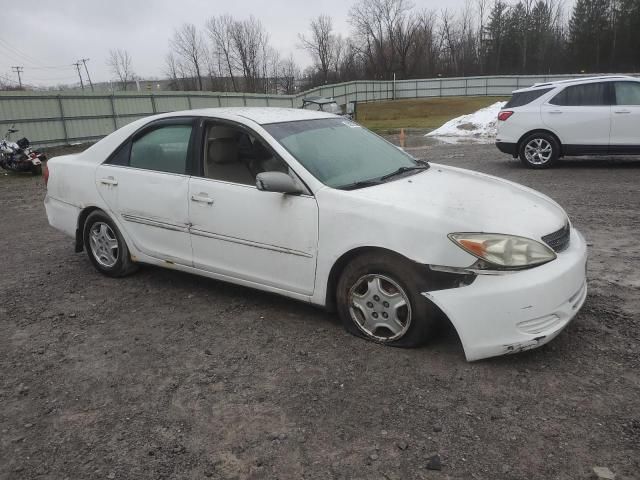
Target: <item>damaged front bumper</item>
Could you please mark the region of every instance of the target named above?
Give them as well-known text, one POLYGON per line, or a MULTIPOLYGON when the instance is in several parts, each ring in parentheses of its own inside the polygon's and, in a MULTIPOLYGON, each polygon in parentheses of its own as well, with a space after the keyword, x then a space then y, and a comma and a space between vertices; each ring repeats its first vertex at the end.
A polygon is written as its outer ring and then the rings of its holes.
POLYGON ((496 275, 478 275, 474 282, 464 287, 425 292, 421 293, 436 304, 448 317, 456 329, 462 343, 468 362, 494 356, 519 352, 539 347, 555 338, 577 313, 584 303, 587 294, 586 273, 587 251, 585 240, 577 230, 572 229, 569 247, 558 255, 555 260, 544 265, 530 269, 496 275))

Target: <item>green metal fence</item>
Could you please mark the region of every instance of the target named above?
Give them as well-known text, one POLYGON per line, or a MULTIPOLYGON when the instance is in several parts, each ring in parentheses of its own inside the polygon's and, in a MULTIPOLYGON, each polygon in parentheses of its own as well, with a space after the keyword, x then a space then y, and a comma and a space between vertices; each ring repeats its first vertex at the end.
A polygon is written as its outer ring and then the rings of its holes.
POLYGON ((366 102, 397 99, 454 96, 467 96, 508 95, 514 90, 538 83, 580 77, 580 75, 565 75, 561 76, 499 76, 444 78, 391 81, 357 81, 319 87, 296 95, 268 95, 206 92, 120 92, 113 94, 76 93, 0 92, 0 135, 13 125, 20 130, 19 136, 25 136, 38 145, 52 145, 94 141, 137 119, 158 113, 201 108, 241 106, 282 107, 297 108, 301 106, 303 98, 309 96, 333 97, 341 106, 351 102, 366 102))

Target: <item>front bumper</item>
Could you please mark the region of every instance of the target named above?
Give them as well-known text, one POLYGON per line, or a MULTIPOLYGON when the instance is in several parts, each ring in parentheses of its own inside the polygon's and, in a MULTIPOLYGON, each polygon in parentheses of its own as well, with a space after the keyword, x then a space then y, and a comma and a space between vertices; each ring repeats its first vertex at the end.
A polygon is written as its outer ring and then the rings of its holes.
POLYGON ((421 293, 439 307, 448 317, 456 329, 462 343, 468 361, 528 350, 541 346, 556 337, 578 312, 585 300, 587 292, 586 277, 587 250, 585 240, 577 230, 572 229, 569 247, 560 253, 555 260, 541 266, 526 270, 496 275, 479 275, 472 284, 463 287, 421 293))

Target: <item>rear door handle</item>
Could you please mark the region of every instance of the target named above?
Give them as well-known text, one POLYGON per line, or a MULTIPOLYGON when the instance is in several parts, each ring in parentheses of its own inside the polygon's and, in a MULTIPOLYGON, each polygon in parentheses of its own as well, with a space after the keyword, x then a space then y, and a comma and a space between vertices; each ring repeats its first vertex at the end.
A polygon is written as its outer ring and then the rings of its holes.
POLYGON ((208 196, 204 194, 200 194, 196 195, 192 195, 191 197, 191 201, 196 202, 205 203, 211 206, 214 202, 214 200, 208 196))
POLYGON ((100 179, 100 183, 104 184, 105 185, 109 185, 114 186, 118 185, 118 183, 116 179, 114 177, 110 176, 105 178, 100 179))
POLYGON ((628 114, 632 112, 629 110, 616 110, 618 111, 614 111, 614 113, 619 114, 628 114))
POLYGON ((560 110, 553 110, 548 112, 551 114, 560 114, 564 113, 560 110))

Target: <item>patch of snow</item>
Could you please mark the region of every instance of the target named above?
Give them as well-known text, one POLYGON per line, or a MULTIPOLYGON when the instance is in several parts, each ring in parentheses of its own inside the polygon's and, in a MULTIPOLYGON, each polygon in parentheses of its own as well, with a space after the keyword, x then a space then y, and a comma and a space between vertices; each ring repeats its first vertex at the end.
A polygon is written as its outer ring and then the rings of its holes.
POLYGON ((436 137, 446 143, 459 143, 458 140, 464 140, 491 141, 496 135, 496 131, 497 115, 507 102, 498 102, 470 114, 460 116, 449 121, 437 129, 424 135, 430 137, 436 137))

